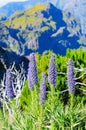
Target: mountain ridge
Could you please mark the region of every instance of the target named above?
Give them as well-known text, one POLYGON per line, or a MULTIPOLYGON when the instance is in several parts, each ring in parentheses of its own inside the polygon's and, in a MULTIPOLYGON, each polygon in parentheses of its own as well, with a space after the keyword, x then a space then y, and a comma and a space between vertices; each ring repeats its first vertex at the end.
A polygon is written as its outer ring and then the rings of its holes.
MULTIPOLYGON (((63 12, 55 7, 53 4, 49 3, 45 4, 38 4, 31 8, 27 10, 18 12, 18 15, 17 13, 10 16, 8 20, 4 22, 3 21, 5 27, 3 27, 1 23, 1 26, 0 24, 2 32, 0 42, 4 44, 5 43, 7 47, 8 48, 15 51, 17 53, 23 55, 27 55, 32 52, 35 52, 42 53, 47 50, 52 50, 56 53, 58 53, 64 55, 66 54, 66 50, 67 48, 74 49, 74 48, 76 49, 80 47, 80 44, 78 43, 79 37, 77 34, 80 30, 79 29, 75 31, 77 33, 73 33, 74 28, 71 27, 71 31, 70 29, 68 30, 67 24, 64 20, 63 12), (4 41, 3 39, 3 35, 5 35, 4 37, 4 41)), ((77 24, 73 23, 76 25, 74 26, 76 29, 77 24)))

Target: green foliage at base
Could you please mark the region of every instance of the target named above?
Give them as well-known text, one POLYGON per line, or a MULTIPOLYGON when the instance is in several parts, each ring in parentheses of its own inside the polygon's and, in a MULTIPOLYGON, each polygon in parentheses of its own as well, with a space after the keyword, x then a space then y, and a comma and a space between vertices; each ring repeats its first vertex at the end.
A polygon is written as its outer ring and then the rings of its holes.
POLYGON ((36 85, 36 89, 31 91, 28 89, 26 82, 22 92, 22 93, 19 99, 13 100, 15 101, 10 101, 4 104, 3 112, 1 109, 0 112, 0 118, 1 126, 3 130, 42 130, 85 130, 86 128, 86 110, 84 102, 83 104, 83 99, 77 102, 77 96, 74 95, 69 96, 67 104, 65 106, 61 100, 60 96, 60 92, 53 89, 49 89, 51 90, 47 92, 47 95, 45 103, 41 105, 38 100, 39 94, 37 91, 37 87, 36 85), (26 94, 30 91, 28 95, 26 94), (72 97, 73 96, 73 99, 72 97))

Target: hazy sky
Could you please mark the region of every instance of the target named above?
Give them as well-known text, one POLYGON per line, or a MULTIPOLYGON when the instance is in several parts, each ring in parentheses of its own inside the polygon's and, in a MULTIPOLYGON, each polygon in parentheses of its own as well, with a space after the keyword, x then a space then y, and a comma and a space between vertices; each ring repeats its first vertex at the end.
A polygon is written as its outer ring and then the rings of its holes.
POLYGON ((9 2, 18 2, 21 1, 19 2, 25 1, 27 0, 0 0, 0 7, 8 3, 9 2))

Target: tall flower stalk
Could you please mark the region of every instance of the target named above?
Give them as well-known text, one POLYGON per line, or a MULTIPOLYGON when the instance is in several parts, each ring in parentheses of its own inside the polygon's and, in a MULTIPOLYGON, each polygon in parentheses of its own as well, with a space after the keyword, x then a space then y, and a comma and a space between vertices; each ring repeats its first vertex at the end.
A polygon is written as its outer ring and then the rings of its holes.
POLYGON ((37 69, 35 57, 34 53, 31 53, 30 56, 30 60, 29 65, 28 74, 29 84, 33 86, 31 87, 30 85, 31 88, 38 82, 37 69))
POLYGON ((56 66, 56 58, 54 54, 52 54, 50 60, 48 71, 48 82, 52 85, 53 85, 55 89, 56 87, 56 77, 57 73, 56 66))
POLYGON ((31 76, 30 78, 29 69, 28 72, 28 86, 30 90, 33 90, 34 87, 31 81, 31 76))
POLYGON ((13 89, 13 85, 12 74, 11 69, 7 69, 6 74, 6 90, 7 98, 10 99, 14 97, 15 97, 14 90, 13 89))
POLYGON ((29 89, 34 91, 31 91, 30 95, 31 93, 31 101, 32 113, 34 113, 34 115, 37 114, 38 106, 38 95, 37 88, 36 84, 38 83, 38 78, 37 69, 35 55, 36 54, 32 53, 30 55, 30 60, 28 68, 28 87, 31 88, 29 89))
POLYGON ((75 90, 75 85, 74 72, 74 65, 73 60, 69 59, 68 61, 67 68, 67 78, 68 90, 70 94, 74 92, 75 90))
POLYGON ((46 96, 46 75, 43 71, 40 83, 40 94, 39 95, 40 99, 40 103, 43 104, 45 100, 46 96))

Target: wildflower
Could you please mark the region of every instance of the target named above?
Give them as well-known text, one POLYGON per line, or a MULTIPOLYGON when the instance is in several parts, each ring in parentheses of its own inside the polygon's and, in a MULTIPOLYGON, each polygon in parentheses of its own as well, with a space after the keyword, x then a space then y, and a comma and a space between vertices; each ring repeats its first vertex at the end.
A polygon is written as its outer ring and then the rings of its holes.
POLYGON ((30 90, 33 90, 34 87, 32 83, 31 82, 29 71, 28 72, 28 88, 29 86, 30 90))
POLYGON ((34 53, 31 53, 30 56, 30 60, 29 67, 28 72, 29 70, 30 81, 32 85, 36 84, 38 81, 37 70, 35 57, 34 53))
POLYGON ((69 59, 68 61, 67 72, 67 77, 68 89, 69 93, 71 93, 75 91, 75 85, 74 72, 74 67, 73 60, 69 59))
POLYGON ((40 98, 40 102, 41 104, 44 103, 46 96, 46 77, 45 73, 42 73, 42 75, 40 83, 40 92, 39 96, 40 98))
POLYGON ((48 82, 54 86, 55 88, 56 86, 56 77, 57 73, 56 68, 56 61, 55 56, 56 55, 52 54, 50 60, 48 72, 48 82))
POLYGON ((13 89, 13 85, 12 74, 11 69, 7 69, 6 74, 6 92, 7 96, 9 99, 15 97, 13 89))

